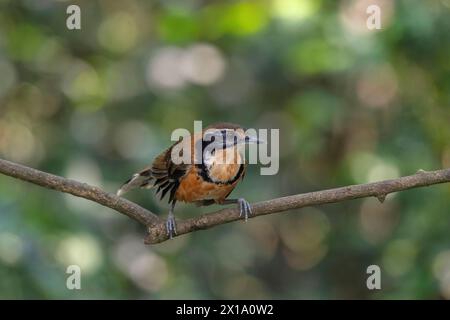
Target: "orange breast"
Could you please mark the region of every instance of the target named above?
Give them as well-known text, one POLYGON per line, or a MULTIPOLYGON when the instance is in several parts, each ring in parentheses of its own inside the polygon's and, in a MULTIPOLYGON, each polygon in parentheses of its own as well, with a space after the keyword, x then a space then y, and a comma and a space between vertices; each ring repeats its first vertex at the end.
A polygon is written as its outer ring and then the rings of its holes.
POLYGON ((193 202, 205 200, 214 200, 218 202, 225 199, 228 195, 235 187, 239 180, 238 178, 234 183, 230 184, 218 184, 206 181, 202 179, 198 172, 199 169, 192 165, 190 172, 182 179, 175 195, 175 199, 179 201, 188 202, 193 202))

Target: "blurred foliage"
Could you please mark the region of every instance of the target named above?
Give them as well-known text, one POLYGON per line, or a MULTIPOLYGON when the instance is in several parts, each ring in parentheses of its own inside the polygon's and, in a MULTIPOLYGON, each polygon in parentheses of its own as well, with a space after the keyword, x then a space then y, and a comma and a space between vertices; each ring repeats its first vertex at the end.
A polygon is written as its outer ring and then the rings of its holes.
MULTIPOLYGON (((170 133, 177 127, 192 129, 193 120, 236 122, 251 128, 281 128, 280 171, 276 176, 260 176, 258 166, 253 166, 234 194, 256 201, 279 196, 406 175, 420 169, 429 170, 450 166, 450 2, 446 0, 425 1, 415 0, 329 1, 303 0, 217 1, 104 1, 0 0, 0 157, 113 190, 170 144, 170 133), (75 2, 81 7, 82 30, 66 29, 66 7, 75 2), (382 30, 367 30, 367 5, 379 4, 382 15, 382 30)), ((391 194, 382 205, 375 199, 364 199, 258 218, 187 235, 156 246, 143 246, 143 227, 100 205, 0 176, 0 298, 348 298, 450 298, 450 184, 391 194), (382 290, 375 292, 366 289, 366 267, 377 263, 382 269, 382 290), (66 290, 66 267, 73 263, 82 267, 82 290, 66 290)), ((169 206, 156 200, 151 192, 142 190, 126 196, 157 213, 166 214, 169 206)), ((214 209, 180 204, 175 215, 184 218, 214 209)))

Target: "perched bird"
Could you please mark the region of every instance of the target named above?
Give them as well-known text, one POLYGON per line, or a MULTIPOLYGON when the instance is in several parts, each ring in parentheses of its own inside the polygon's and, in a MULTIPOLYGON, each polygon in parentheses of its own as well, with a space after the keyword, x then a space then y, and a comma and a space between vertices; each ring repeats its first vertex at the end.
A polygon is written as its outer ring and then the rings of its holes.
POLYGON ((155 193, 160 194, 161 201, 166 195, 169 195, 170 210, 166 224, 167 233, 171 239, 176 233, 176 225, 174 215, 174 208, 177 201, 192 203, 199 205, 222 204, 238 204, 240 211, 240 216, 246 219, 252 213, 250 204, 243 198, 233 199, 226 199, 246 173, 246 164, 241 153, 243 145, 251 143, 261 143, 256 137, 246 136, 244 130, 241 126, 230 123, 217 123, 204 129, 201 134, 191 135, 181 139, 155 158, 152 164, 135 174, 118 190, 117 195, 121 196, 126 192, 135 188, 157 188, 155 193), (188 161, 180 161, 173 158, 174 149, 181 150, 180 157, 184 150, 190 150, 190 157, 186 157, 188 161))

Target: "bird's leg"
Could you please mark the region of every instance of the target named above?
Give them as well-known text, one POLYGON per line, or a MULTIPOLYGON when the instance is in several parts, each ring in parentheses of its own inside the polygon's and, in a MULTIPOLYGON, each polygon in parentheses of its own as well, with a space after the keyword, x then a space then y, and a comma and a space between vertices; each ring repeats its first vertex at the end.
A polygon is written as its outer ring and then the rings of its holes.
POLYGON ((170 239, 171 239, 177 234, 176 229, 176 225, 174 213, 173 213, 175 205, 175 200, 171 205, 166 223, 166 227, 167 233, 170 239))
POLYGON ((240 213, 240 217, 245 219, 245 221, 247 221, 249 216, 252 215, 252 211, 250 203, 243 198, 240 198, 236 199, 225 199, 219 203, 223 205, 232 204, 236 204, 236 202, 239 206, 240 213))

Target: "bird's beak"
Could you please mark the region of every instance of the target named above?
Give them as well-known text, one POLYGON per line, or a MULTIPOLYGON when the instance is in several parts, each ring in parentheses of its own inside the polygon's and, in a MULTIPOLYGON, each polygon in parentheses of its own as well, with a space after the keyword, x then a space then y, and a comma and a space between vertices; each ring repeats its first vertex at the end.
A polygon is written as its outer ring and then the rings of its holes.
POLYGON ((264 143, 264 141, 260 139, 259 139, 256 137, 246 136, 245 139, 245 144, 260 144, 264 143))

